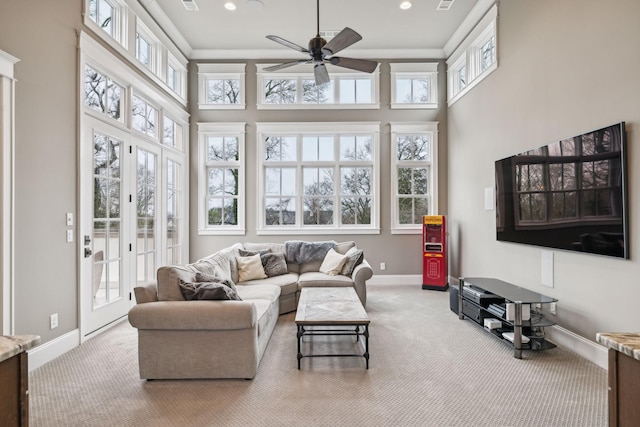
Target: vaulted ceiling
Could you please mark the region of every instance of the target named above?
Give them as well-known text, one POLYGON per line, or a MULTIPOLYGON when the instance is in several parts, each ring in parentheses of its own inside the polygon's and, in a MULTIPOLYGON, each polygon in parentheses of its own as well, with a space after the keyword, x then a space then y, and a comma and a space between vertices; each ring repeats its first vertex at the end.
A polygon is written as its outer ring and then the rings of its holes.
MULTIPOLYGON (((267 39, 266 35, 276 35, 304 47, 317 31, 316 0, 233 0, 237 9, 233 11, 225 9, 224 5, 228 0, 193 0, 199 9, 191 12, 185 6, 185 0, 141 0, 142 4, 177 44, 186 56, 193 59, 212 58, 298 58, 296 52, 267 39)), ((319 26, 321 31, 338 31, 348 26, 362 35, 363 39, 343 52, 353 57, 400 58, 444 58, 448 56, 463 36, 486 10, 483 4, 487 0, 412 0, 412 7, 405 10, 400 9, 401 0, 320 0, 319 26), (450 4, 449 10, 438 10, 440 3, 450 4)))

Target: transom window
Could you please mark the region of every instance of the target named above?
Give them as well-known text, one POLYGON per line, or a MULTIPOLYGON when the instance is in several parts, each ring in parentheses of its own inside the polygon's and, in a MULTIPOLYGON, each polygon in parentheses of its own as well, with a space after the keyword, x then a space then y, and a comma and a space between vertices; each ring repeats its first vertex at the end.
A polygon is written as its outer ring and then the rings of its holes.
POLYGON ((391 108, 438 108, 437 97, 437 63, 390 63, 391 71, 391 88, 392 92, 391 103, 391 108))
POLYGON ((420 233, 422 225, 422 215, 437 215, 437 121, 426 123, 391 123, 392 145, 392 178, 393 188, 392 199, 394 203, 392 209, 392 233, 396 234, 405 233, 420 233))
POLYGON ((447 61, 448 67, 448 104, 452 104, 475 86, 497 68, 497 40, 496 36, 497 8, 494 4, 475 28, 465 39, 447 61))
POLYGON ((352 72, 344 72, 328 65, 331 82, 321 86, 316 86, 313 73, 309 68, 301 66, 290 67, 288 72, 281 72, 275 73, 262 71, 268 64, 259 64, 258 69, 258 109, 343 108, 379 108, 378 93, 378 71, 371 74, 352 72))
POLYGON ((138 18, 137 23, 136 40, 136 58, 148 69, 153 73, 157 73, 158 67, 156 63, 158 52, 158 43, 149 30, 148 30, 138 18))
POLYGON ((176 148, 178 150, 183 151, 183 127, 178 123, 170 117, 165 115, 163 121, 163 137, 162 141, 165 145, 176 148))
POLYGON ((116 8, 113 3, 108 0, 88 0, 88 17, 101 28, 105 33, 114 38, 116 38, 115 26, 116 14, 116 8))
POLYGON ((91 67, 85 64, 84 83, 84 103, 87 107, 104 114, 120 122, 124 122, 124 116, 122 113, 122 105, 125 98, 125 92, 123 86, 117 83, 108 76, 97 71, 91 67))
POLYGON ((131 125, 132 129, 139 131, 155 139, 158 138, 157 130, 158 110, 144 99, 138 96, 134 95, 132 97, 132 121, 131 125))
POLYGON ((245 109, 245 89, 244 85, 245 73, 245 64, 198 64, 198 104, 200 109, 245 109))
POLYGON ((199 141, 199 157, 200 171, 198 184, 199 204, 199 234, 245 234, 244 215, 244 198, 245 194, 244 179, 244 143, 245 123, 198 123, 199 141))
POLYGON ((379 233, 378 196, 378 153, 379 123, 257 123, 257 133, 259 164, 260 223, 258 229, 259 234, 284 234, 336 232, 379 233))

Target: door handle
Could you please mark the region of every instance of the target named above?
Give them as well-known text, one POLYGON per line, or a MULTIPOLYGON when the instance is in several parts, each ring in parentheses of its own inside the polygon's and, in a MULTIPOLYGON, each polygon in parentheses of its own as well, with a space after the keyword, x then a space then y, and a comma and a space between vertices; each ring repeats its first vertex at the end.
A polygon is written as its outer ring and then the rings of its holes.
POLYGON ((87 258, 91 256, 92 254, 92 252, 90 248, 86 248, 85 246, 84 251, 84 257, 87 258))

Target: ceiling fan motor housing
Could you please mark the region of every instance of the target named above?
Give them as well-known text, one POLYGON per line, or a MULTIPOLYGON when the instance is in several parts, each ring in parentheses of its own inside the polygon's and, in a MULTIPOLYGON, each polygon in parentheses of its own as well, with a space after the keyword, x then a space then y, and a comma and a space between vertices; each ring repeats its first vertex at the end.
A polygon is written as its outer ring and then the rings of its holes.
POLYGON ((316 36, 309 41, 308 49, 312 57, 313 63, 322 63, 324 59, 324 55, 322 49, 327 43, 325 39, 319 36, 316 36))

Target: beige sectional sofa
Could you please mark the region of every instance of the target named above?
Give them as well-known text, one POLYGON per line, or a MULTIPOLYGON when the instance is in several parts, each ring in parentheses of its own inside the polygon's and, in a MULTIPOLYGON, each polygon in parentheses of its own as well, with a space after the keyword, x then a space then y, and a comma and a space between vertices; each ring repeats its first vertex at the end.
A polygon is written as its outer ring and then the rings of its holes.
MULTIPOLYGON (((351 256, 351 274, 327 274, 320 271, 324 259, 302 260, 291 248, 301 249, 285 243, 238 243, 189 265, 160 267, 157 273, 157 284, 135 288, 136 304, 129 312, 129 321, 138 331, 138 345, 140 378, 145 379, 211 378, 254 378, 280 314, 295 311, 300 288, 316 286, 353 286, 362 303, 366 305, 366 282, 372 275, 372 269, 353 242, 336 243, 329 242, 336 253, 351 256), (181 284, 195 282, 197 273, 230 281, 241 300, 186 301, 181 290, 181 284), (240 281, 243 271, 237 268, 248 250, 249 254, 270 253, 286 260, 286 273, 260 279, 240 281), (353 254, 359 252, 360 257, 355 264, 353 254)), ((346 264, 340 273, 348 273, 346 264)), ((320 242, 309 242, 309 246, 320 242)))

